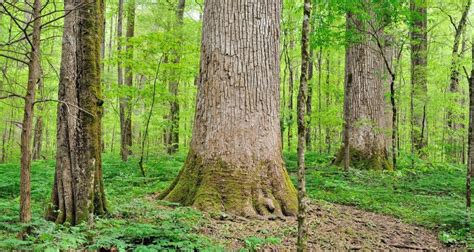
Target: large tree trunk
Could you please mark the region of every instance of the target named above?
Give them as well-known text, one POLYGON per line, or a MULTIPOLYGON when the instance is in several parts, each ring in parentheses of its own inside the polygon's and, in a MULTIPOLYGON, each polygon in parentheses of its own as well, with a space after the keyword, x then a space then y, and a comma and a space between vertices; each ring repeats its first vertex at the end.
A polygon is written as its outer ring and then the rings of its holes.
POLYGON ((428 58, 427 49, 428 44, 427 35, 427 0, 410 0, 410 9, 412 13, 411 28, 410 36, 411 36, 411 78, 412 89, 411 96, 412 134, 412 139, 413 149, 421 156, 425 156, 421 151, 427 144, 427 123, 426 119, 427 99, 427 62, 428 58))
POLYGON ((58 97, 62 102, 58 104, 56 169, 51 206, 47 214, 48 219, 61 223, 67 222, 73 225, 92 220, 94 214, 99 215, 106 212, 105 197, 102 176, 101 145, 101 119, 103 111, 100 78, 100 50, 103 28, 104 8, 103 1, 89 0, 68 0, 64 3, 67 10, 76 9, 65 17, 59 92, 58 97), (76 8, 80 2, 84 2, 81 8, 76 8))
MULTIPOLYGON (((172 95, 172 99, 170 102, 170 111, 168 117, 170 121, 170 125, 166 132, 167 136, 166 135, 167 154, 173 154, 177 152, 179 147, 179 110, 180 112, 178 96, 179 86, 178 77, 173 73, 173 79, 175 80, 170 81, 168 86, 171 97, 172 95)), ((183 18, 185 6, 185 0, 179 0, 176 10, 176 27, 178 30, 180 25, 181 27, 183 23, 183 18)), ((179 51, 174 51, 173 53, 175 57, 172 64, 178 65, 180 61, 179 51)), ((178 36, 182 37, 180 33, 178 36)))
POLYGON ((20 221, 24 223, 30 222, 31 218, 31 186, 30 182, 31 160, 31 137, 34 113, 35 92, 36 86, 41 78, 40 65, 41 17, 41 4, 40 0, 35 0, 33 4, 32 14, 35 19, 33 23, 33 29, 31 37, 31 52, 29 57, 28 72, 28 80, 26 94, 24 98, 24 115, 22 124, 21 139, 21 164, 20 187, 20 221))
MULTIPOLYGON (((386 121, 385 110, 386 106, 384 98, 385 88, 383 76, 386 74, 386 67, 383 57, 377 49, 378 45, 373 40, 367 31, 360 29, 367 29, 368 25, 355 14, 347 13, 347 31, 352 33, 356 32, 359 33, 360 40, 350 43, 346 50, 345 90, 344 117, 346 125, 344 135, 346 144, 341 149, 335 160, 335 164, 341 164, 345 155, 349 160, 352 167, 367 169, 392 169, 389 159, 388 151, 389 139, 389 129, 386 128, 386 121)), ((382 38, 384 34, 378 34, 378 38, 382 38)))
POLYGON ((201 65, 192 141, 186 163, 177 178, 167 190, 161 194, 161 198, 186 205, 191 205, 203 210, 212 211, 220 211, 243 216, 270 215, 295 215, 297 211, 297 202, 296 191, 284 167, 282 159, 279 116, 280 109, 279 70, 279 48, 281 0, 264 0, 260 1, 246 0, 231 2, 219 0, 206 0, 204 11, 203 37, 201 51, 201 65), (226 13, 234 13, 231 17, 226 13))

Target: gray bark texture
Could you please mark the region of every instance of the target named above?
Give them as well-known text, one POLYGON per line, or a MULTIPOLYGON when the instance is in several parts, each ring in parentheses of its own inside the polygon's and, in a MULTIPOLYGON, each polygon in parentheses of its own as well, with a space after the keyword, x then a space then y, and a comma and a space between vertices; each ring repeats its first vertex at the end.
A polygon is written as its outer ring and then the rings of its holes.
POLYGON ((46 215, 48 219, 60 223, 68 223, 75 225, 85 221, 92 221, 94 215, 100 215, 106 213, 105 197, 102 176, 101 143, 101 118, 103 113, 100 74, 100 51, 103 28, 104 2, 92 0, 65 0, 65 9, 74 9, 70 14, 65 17, 59 89, 58 99, 62 102, 58 103, 57 133, 56 171, 52 194, 51 206, 46 215), (81 8, 75 8, 79 3, 83 4, 81 8))
MULTIPOLYGON (((179 148, 179 112, 180 110, 178 97, 179 93, 179 84, 178 77, 174 74, 173 80, 169 82, 168 86, 172 99, 170 102, 170 110, 168 118, 171 124, 167 130, 165 138, 167 149, 168 154, 173 154, 177 152, 179 148)), ((175 29, 179 30, 183 23, 183 19, 186 0, 179 0, 176 9, 176 20, 175 29)), ((180 64, 180 55, 179 51, 173 51, 174 59, 172 64, 180 64)), ((181 32, 177 37, 182 38, 181 32)))
MULTIPOLYGON (((347 31, 357 38, 355 41, 351 41, 346 49, 345 89, 344 114, 345 125, 344 134, 345 143, 336 158, 335 163, 339 165, 347 158, 352 167, 364 169, 393 169, 389 159, 390 134, 391 129, 387 128, 386 103, 384 97, 387 80, 386 76, 387 70, 386 65, 376 43, 373 39, 373 35, 368 34, 375 31, 368 30, 375 26, 367 24, 375 20, 361 20, 356 14, 347 13, 347 31)), ((383 31, 377 31, 378 38, 383 38, 383 31)))
POLYGON ((208 211, 223 212, 242 216, 295 215, 297 211, 297 198, 296 191, 284 167, 281 149, 280 124, 279 75, 280 68, 279 49, 281 4, 281 0, 244 0, 238 1, 209 0, 205 2, 201 52, 201 65, 192 141, 186 163, 177 178, 167 190, 161 194, 161 198, 208 211))
POLYGON ((39 82, 41 77, 40 65, 41 61, 40 55, 41 51, 41 4, 40 0, 36 0, 33 2, 32 15, 35 19, 32 24, 32 34, 29 39, 31 42, 31 48, 28 65, 28 81, 26 90, 26 94, 24 97, 24 111, 22 125, 20 149, 21 147, 21 162, 20 185, 20 222, 27 223, 31 221, 31 159, 32 161, 31 138, 34 115, 34 107, 36 86, 39 82))
POLYGON ((412 13, 412 21, 410 34, 411 38, 411 80, 412 88, 411 99, 412 129, 412 143, 415 150, 420 156, 424 156, 422 150, 427 144, 427 123, 426 119, 427 99, 427 66, 428 58, 427 49, 428 45, 427 30, 427 0, 410 0, 410 9, 412 13))
POLYGON ((308 201, 306 194, 305 163, 305 151, 307 123, 305 118, 308 94, 308 86, 310 58, 310 52, 309 52, 311 4, 311 0, 304 0, 304 12, 302 28, 301 49, 301 60, 302 58, 300 85, 298 94, 297 105, 298 143, 297 151, 298 161, 298 213, 297 217, 298 225, 297 250, 299 252, 307 251, 307 236, 308 230, 306 216, 308 201))

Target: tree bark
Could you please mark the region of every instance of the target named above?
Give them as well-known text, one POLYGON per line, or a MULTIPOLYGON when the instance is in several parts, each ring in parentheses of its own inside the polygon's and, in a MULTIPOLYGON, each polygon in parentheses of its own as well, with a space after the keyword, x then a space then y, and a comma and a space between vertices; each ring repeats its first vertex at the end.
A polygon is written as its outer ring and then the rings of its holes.
MULTIPOLYGON (((33 141, 33 160, 37 160, 41 159, 42 142, 43 134, 43 119, 42 115, 38 115, 36 119, 34 134, 33 141)), ((44 86, 41 76, 38 85, 38 89, 41 95, 43 96, 44 94, 43 90, 44 86)), ((38 106, 38 110, 41 111, 43 110, 43 104, 39 104, 38 106)), ((40 74, 41 72, 41 65, 40 67, 40 74)))
POLYGON ((279 50, 281 0, 264 0, 260 1, 246 0, 232 2, 220 0, 209 0, 205 2, 200 75, 192 140, 186 163, 178 176, 169 188, 160 195, 162 199, 194 206, 201 210, 223 212, 244 216, 269 215, 295 215, 297 211, 297 198, 296 191, 284 167, 282 158, 279 117, 280 107, 279 73, 280 69, 279 50))
POLYGON ((427 132, 426 127, 427 123, 426 119, 427 101, 427 66, 428 58, 427 49, 428 45, 427 32, 427 0, 410 0, 410 10, 412 15, 410 35, 411 39, 411 83, 412 87, 411 96, 411 103, 412 137, 412 142, 413 148, 419 156, 424 157, 423 149, 427 144, 427 132))
POLYGON ((35 91, 37 83, 40 81, 41 76, 40 72, 41 18, 41 4, 40 0, 35 0, 33 3, 32 13, 34 20, 32 28, 33 28, 31 39, 31 50, 29 58, 28 71, 28 80, 26 92, 24 99, 24 111, 21 135, 21 164, 20 187, 20 222, 27 223, 31 221, 31 173, 31 149, 30 145, 34 113, 35 91))
MULTIPOLYGON (((325 91, 326 99, 326 111, 329 111, 330 101, 330 69, 331 71, 330 64, 330 52, 328 51, 326 58, 326 93, 325 91)), ((330 127, 328 125, 326 128, 326 136, 325 140, 327 149, 326 153, 329 154, 331 153, 332 142, 331 141, 331 135, 332 131, 330 127)))
MULTIPOLYGON (((132 115, 131 98, 129 94, 125 97, 121 98, 120 103, 121 125, 121 156, 123 161, 128 161, 128 156, 132 154, 131 148, 132 146, 132 115)), ((126 38, 127 40, 125 57, 129 60, 133 60, 133 46, 129 40, 134 37, 135 29, 135 0, 130 0, 127 4, 127 23, 126 38)), ((133 86, 133 74, 131 66, 128 63, 125 69, 125 85, 129 88, 133 86)), ((120 24, 121 27, 121 21, 120 24)))
POLYGON ((292 128, 293 124, 293 110, 294 106, 293 102, 294 92, 294 72, 292 60, 290 56, 289 50, 293 49, 294 47, 294 39, 290 36, 289 47, 287 48, 286 63, 288 66, 289 73, 288 84, 288 120, 287 125, 288 133, 287 131, 288 150, 292 149, 291 148, 291 144, 293 136, 292 128))
POLYGON ((65 0, 65 9, 74 9, 64 20, 64 29, 59 89, 58 99, 63 102, 58 103, 57 129, 56 171, 52 194, 52 202, 46 216, 49 220, 76 225, 85 221, 92 221, 94 215, 100 215, 106 212, 104 188, 102 177, 101 142, 101 118, 103 113, 100 74, 100 51, 103 29, 104 9, 104 0, 65 0), (79 3, 83 3, 82 8, 75 8, 79 3))
POLYGON ((43 125, 43 120, 42 116, 38 116, 36 120, 34 133, 33 142, 33 160, 38 160, 42 158, 41 155, 42 145, 43 125))
POLYGON ((312 151, 311 127, 312 108, 313 86, 312 82, 314 65, 313 62, 313 54, 314 56, 313 50, 310 49, 310 53, 309 58, 307 79, 308 87, 308 92, 306 102, 306 113, 307 117, 306 122, 306 137, 305 135, 306 142, 305 146, 308 151, 312 151))
MULTIPOLYGON (((368 23, 373 21, 365 21, 349 11, 347 15, 347 32, 357 34, 357 41, 352 41, 348 46, 346 50, 345 88, 344 117, 345 122, 344 137, 345 143, 336 158, 335 164, 342 164, 345 159, 348 158, 353 167, 367 169, 393 169, 389 160, 388 147, 390 142, 387 136, 385 110, 386 106, 384 98, 385 89, 383 76, 387 71, 384 60, 379 52, 375 49, 379 47, 373 40, 369 32, 376 32, 369 30, 368 23)), ((383 34, 378 34, 379 38, 383 37, 383 34)), ((383 33, 383 31, 375 31, 378 33, 383 33)))
POLYGON ((6 148, 8 140, 7 137, 8 129, 6 126, 2 135, 2 154, 0 159, 0 163, 5 163, 6 161, 6 156, 7 158, 6 151, 7 151, 6 148))
POLYGON ((322 47, 319 48, 318 59, 318 116, 318 131, 319 153, 322 153, 323 144, 322 137, 322 125, 321 121, 322 107, 322 90, 321 92, 322 86, 322 63, 323 51, 322 47))
MULTIPOLYGON (((470 99, 469 108, 469 119, 468 142, 468 161, 466 179, 466 205, 468 212, 468 218, 470 217, 471 201, 471 190, 472 192, 471 184, 471 180, 474 173, 474 47, 473 45, 472 49, 472 65, 471 72, 469 80, 469 95, 470 99)), ((474 45, 474 37, 473 35, 472 41, 474 45)))
MULTIPOLYGON (((128 127, 129 124, 127 112, 127 97, 120 97, 119 100, 120 132, 121 140, 120 149, 120 153, 122 161, 127 161, 130 154, 130 149, 128 137, 129 130, 128 127)), ((117 27, 117 52, 118 56, 117 71, 117 81, 119 86, 124 86, 124 79, 122 63, 122 45, 123 21, 123 16, 124 0, 119 0, 118 10, 117 27)))
MULTIPOLYGON (((297 251, 302 252, 307 250, 307 225, 306 220, 307 204, 306 191, 305 168, 305 155, 306 123, 305 118, 308 87, 308 73, 310 61, 309 45, 311 6, 311 0, 304 0, 304 14, 302 27, 301 50, 302 59, 300 85, 298 94, 297 105, 298 142, 297 152, 298 158, 298 214, 297 218, 298 224, 297 251)), ((320 49, 320 58, 322 53, 322 49, 320 49)), ((321 69, 319 60, 319 72, 321 69)))
MULTIPOLYGON (((167 151, 168 154, 173 154, 177 152, 179 148, 179 112, 180 110, 178 97, 179 89, 179 81, 176 79, 178 78, 176 74, 173 75, 174 80, 170 81, 168 85, 170 94, 171 94, 172 98, 170 102, 170 112, 168 117, 171 123, 167 133, 166 139, 167 151)), ((185 0, 179 0, 176 10, 176 26, 175 26, 177 30, 182 26, 185 6, 185 0)), ((179 51, 174 51, 172 55, 176 55, 172 63, 176 65, 180 63, 180 58, 179 51)), ((179 37, 178 46, 183 35, 179 34, 178 39, 179 37)))

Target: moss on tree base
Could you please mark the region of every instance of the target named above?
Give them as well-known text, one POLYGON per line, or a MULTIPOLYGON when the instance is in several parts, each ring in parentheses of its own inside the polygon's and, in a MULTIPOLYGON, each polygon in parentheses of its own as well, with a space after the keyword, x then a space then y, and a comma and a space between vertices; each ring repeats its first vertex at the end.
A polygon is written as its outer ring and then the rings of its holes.
MULTIPOLYGON (((357 169, 376 170, 393 170, 393 166, 389 159, 389 157, 386 151, 375 152, 371 154, 358 150, 354 148, 350 148, 350 166, 357 169)), ((344 145, 337 154, 333 164, 338 166, 342 166, 344 162, 344 154, 345 150, 344 145)))
POLYGON ((224 212, 230 214, 247 217, 268 216, 295 216, 297 212, 297 201, 296 190, 284 168, 281 160, 248 161, 245 167, 235 165, 219 160, 205 160, 191 150, 190 151, 184 167, 169 188, 160 195, 160 199, 180 203, 186 206, 192 206, 207 212, 224 212))

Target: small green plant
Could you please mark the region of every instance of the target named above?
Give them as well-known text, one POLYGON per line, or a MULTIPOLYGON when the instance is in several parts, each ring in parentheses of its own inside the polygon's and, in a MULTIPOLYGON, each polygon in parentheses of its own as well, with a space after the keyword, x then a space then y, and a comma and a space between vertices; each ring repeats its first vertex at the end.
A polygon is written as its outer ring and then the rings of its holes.
POLYGON ((260 237, 251 236, 251 237, 246 238, 244 242, 245 242, 245 248, 251 251, 255 251, 263 248, 264 246, 269 245, 276 245, 281 244, 281 240, 279 238, 273 237, 260 238, 260 237))

